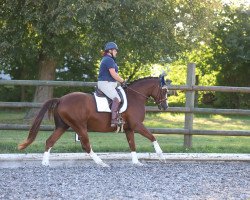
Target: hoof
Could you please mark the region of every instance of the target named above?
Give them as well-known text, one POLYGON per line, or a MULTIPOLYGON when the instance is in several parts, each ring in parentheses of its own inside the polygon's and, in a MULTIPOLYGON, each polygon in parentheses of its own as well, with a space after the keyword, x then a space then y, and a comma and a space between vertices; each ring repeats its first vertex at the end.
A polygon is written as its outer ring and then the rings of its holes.
POLYGON ((161 153, 159 154, 157 154, 159 158, 160 162, 166 163, 166 160, 163 154, 161 153))
POLYGON ((101 163, 96 163, 102 167, 108 168, 111 167, 107 164, 103 162, 99 162, 101 163))
POLYGON ((42 165, 47 167, 48 165, 49 167, 49 162, 47 161, 42 161, 42 165))
POLYGON ((142 163, 138 161, 138 162, 133 163, 133 165, 138 166, 143 166, 143 164, 142 163))
POLYGON ((166 163, 167 162, 165 158, 164 159, 160 159, 158 160, 162 163, 166 163))

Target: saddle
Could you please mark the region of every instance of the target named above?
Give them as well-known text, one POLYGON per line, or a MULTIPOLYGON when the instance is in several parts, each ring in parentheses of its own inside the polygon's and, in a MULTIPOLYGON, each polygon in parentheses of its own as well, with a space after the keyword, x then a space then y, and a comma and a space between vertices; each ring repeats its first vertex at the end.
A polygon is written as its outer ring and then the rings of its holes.
MULTIPOLYGON (((111 108, 112 100, 106 96, 103 92, 96 87, 96 89, 94 93, 93 92, 95 99, 98 113, 99 112, 111 112, 111 108)), ((126 94, 122 87, 120 86, 119 85, 116 89, 121 99, 120 107, 119 109, 119 113, 123 113, 127 108, 127 99, 126 94)))

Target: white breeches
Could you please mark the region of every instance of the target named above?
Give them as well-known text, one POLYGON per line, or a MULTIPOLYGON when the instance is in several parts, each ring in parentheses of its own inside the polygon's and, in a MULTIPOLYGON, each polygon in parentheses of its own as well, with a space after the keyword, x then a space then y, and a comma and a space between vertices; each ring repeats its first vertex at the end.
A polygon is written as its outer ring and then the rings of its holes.
POLYGON ((118 94, 115 88, 117 87, 117 82, 100 81, 99 81, 97 83, 98 88, 107 96, 111 99, 113 100, 114 98, 118 98, 119 102, 121 102, 120 96, 118 94))

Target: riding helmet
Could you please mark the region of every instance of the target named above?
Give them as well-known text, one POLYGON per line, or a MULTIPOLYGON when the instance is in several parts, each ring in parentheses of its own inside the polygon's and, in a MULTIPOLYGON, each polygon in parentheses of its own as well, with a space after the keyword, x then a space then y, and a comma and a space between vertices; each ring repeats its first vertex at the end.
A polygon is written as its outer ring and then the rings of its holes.
POLYGON ((118 50, 118 47, 116 43, 112 42, 108 42, 107 44, 106 42, 105 48, 105 52, 107 50, 114 49, 118 50))

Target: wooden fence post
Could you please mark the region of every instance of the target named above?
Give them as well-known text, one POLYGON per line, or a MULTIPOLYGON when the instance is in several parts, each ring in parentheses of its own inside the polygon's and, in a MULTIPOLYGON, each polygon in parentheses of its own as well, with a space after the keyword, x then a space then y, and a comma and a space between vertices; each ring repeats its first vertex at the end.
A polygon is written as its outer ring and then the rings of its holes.
MULTIPOLYGON (((190 87, 194 86, 195 84, 195 63, 189 63, 187 67, 187 76, 186 85, 190 87)), ((190 110, 194 109, 195 91, 186 91, 186 105, 185 103, 186 108, 190 109, 190 110)), ((185 126, 184 128, 189 130, 189 133, 192 133, 193 127, 193 113, 185 113, 185 126)), ((188 148, 192 147, 192 135, 184 135, 184 147, 188 148)))

